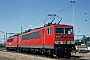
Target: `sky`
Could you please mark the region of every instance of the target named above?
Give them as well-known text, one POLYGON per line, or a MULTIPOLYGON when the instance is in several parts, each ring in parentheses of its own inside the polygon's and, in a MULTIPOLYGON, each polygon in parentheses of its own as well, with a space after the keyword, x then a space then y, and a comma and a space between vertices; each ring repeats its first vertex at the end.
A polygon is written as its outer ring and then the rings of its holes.
MULTIPOLYGON (((60 17, 60 18, 56 17, 54 18, 56 18, 54 22, 55 23, 57 23, 60 19, 61 18, 62 18, 62 21, 59 23, 63 24, 67 24, 75 26, 74 27, 74 31, 75 35, 83 35, 90 36, 90 7, 89 9, 90 4, 90 0, 75 0, 75 3, 71 3, 70 1, 72 0, 0 0, 0 30, 1 31, 11 33, 11 32, 16 33, 20 33, 21 29, 21 25, 23 29, 23 31, 33 28, 42 27, 44 25, 43 21, 48 18, 51 18, 46 16, 49 14, 55 14, 60 17), (73 20, 73 16, 74 14, 74 18, 73 20), (74 10, 73 8, 74 6, 74 10)), ((5 33, 1 33, 0 31, 0 39, 1 42, 3 39, 3 35, 4 37, 5 33)), ((46 23, 51 22, 51 19, 45 22, 46 23)))

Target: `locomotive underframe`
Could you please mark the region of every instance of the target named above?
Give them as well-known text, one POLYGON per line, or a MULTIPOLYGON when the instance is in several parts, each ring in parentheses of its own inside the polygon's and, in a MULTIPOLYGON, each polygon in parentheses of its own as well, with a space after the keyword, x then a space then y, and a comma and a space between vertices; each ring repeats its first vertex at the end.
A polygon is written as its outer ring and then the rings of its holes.
POLYGON ((75 50, 76 49, 74 44, 55 44, 55 54, 58 56, 71 56, 72 49, 73 50, 75 50))
POLYGON ((25 47, 17 47, 19 46, 15 47, 6 47, 7 50, 15 50, 25 52, 34 53, 39 54, 43 54, 47 56, 60 56, 58 57, 67 56, 71 56, 71 51, 74 50, 75 50, 75 45, 73 44, 55 44, 53 49, 46 48, 42 47, 44 48, 31 48, 27 47, 29 48, 25 47))

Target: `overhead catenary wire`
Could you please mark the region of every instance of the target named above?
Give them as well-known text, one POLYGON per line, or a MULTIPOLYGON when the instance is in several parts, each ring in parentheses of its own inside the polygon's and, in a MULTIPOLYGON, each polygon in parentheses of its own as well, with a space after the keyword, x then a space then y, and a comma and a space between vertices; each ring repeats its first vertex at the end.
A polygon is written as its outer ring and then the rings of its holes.
MULTIPOLYGON (((40 14, 32 20, 34 20, 32 24, 38 21, 35 20, 41 16, 44 15, 44 13, 46 13, 51 6, 54 5, 55 2, 57 1, 54 2, 40 14)), ((58 0, 57 0, 58 1, 58 0)))
MULTIPOLYGON (((35 18, 34 19, 35 22, 34 22, 31 24, 35 23, 36 22, 35 19, 39 18, 41 16, 49 10, 50 10, 52 5, 54 5, 56 1, 50 5, 46 10, 35 18)), ((62 2, 61 3, 61 4, 64 3, 65 0, 62 2)), ((57 1, 58 1, 59 0, 57 0, 57 1)), ((53 8, 54 8, 54 7, 53 6, 53 8)), ((43 20, 44 20, 44 19, 43 18, 43 20)))
POLYGON ((52 0, 50 1, 41 8, 36 12, 27 19, 29 19, 40 11, 53 1, 54 0, 52 0))
MULTIPOLYGON (((57 14, 60 12, 62 12, 72 7, 70 7, 70 6, 58 12, 57 14)), ((43 13, 39 15, 35 18, 34 19, 34 20, 41 16, 43 13)), ((35 14, 39 12, 41 10, 38 10, 35 14)), ((37 25, 39 21, 41 22, 41 20, 40 20, 37 22, 36 20, 37 25)), ((32 24, 36 22, 34 21, 33 21, 32 24)), ((47 11, 46 9, 45 13, 47 11)), ((30 18, 31 17, 27 18, 30 19, 30 18)), ((80 1, 81 1, 82 0, 80 0, 80 1)), ((45 7, 45 6, 44 5, 44 7, 45 7)), ((34 16, 34 15, 33 14, 33 16, 34 16)))
MULTIPOLYGON (((71 5, 66 8, 62 10, 61 10, 55 14, 59 14, 59 13, 64 11, 65 10, 70 9, 69 12, 71 9, 69 8, 73 7, 71 5)), ((84 2, 85 1, 87 0, 80 1, 82 0, 80 0, 76 2, 77 4, 75 6, 84 2)))
MULTIPOLYGON (((19 25, 24 25, 22 24, 26 22, 26 20, 28 20, 32 17, 39 12, 44 8, 50 4, 53 0, 50 0, 50 1, 37 11, 25 20, 21 22, 22 23, 17 26, 16 27, 17 28, 21 27, 19 25)), ((9 29, 12 30, 14 29, 9 29)), ((15 29, 15 27, 13 28, 15 29)))
MULTIPOLYGON (((56 14, 58 14, 66 10, 71 8, 73 6, 71 5, 55 13, 56 14)), ((86 1, 87 0, 81 0, 83 1, 79 0, 81 1, 77 1, 74 6, 75 6, 82 3, 86 1)))
MULTIPOLYGON (((40 11, 45 7, 51 3, 52 1, 53 3, 47 8, 46 8, 44 12, 40 14, 32 20, 34 21, 29 24, 34 24, 35 22, 39 22, 35 20, 44 14, 44 13, 48 11, 49 7, 50 9, 52 5, 53 6, 55 2, 59 1, 58 0, 53 2, 53 0, 52 0, 43 7, 37 11, 37 12, 30 16, 30 17, 21 23, 22 26, 23 24, 23 22, 24 22, 25 24, 26 20, 30 20, 28 19, 32 17, 40 11)), ((18 27, 20 27, 19 25, 18 27)), ((16 26, 16 28, 17 28, 17 27, 16 26)))
MULTIPOLYGON (((78 1, 77 1, 75 5, 76 6, 86 1, 87 0, 80 1, 82 0, 78 1)), ((66 8, 62 10, 55 14, 59 14, 57 13, 62 12, 65 10, 70 9, 69 12, 71 9, 70 10, 71 6, 71 5, 66 8)), ((41 20, 40 21, 41 23, 41 20)))
MULTIPOLYGON (((85 1, 87 0, 84 0, 76 4, 75 5, 75 9, 77 9, 83 7, 85 5, 89 4, 90 2, 85 3, 85 1), (85 4, 83 4, 79 6, 77 5, 83 3, 85 4)), ((63 13, 60 14, 63 14, 69 12, 71 10, 73 9, 71 9, 63 13)), ((76 18, 80 17, 80 15, 76 16, 78 17, 74 17, 76 18)), ((89 13, 88 11, 87 13, 89 13)))
MULTIPOLYGON (((70 6, 58 12, 58 13, 68 9, 71 8, 71 4, 70 6)), ((79 2, 75 5, 77 5, 84 2, 85 1, 87 0, 84 0, 82 1, 80 0, 82 2, 77 1, 79 2)), ((37 17, 37 18, 43 14, 42 12, 42 14, 37 17)), ((56 12, 56 14, 57 14, 57 13, 56 12)), ((35 19, 36 19, 36 18, 35 17, 35 19)))

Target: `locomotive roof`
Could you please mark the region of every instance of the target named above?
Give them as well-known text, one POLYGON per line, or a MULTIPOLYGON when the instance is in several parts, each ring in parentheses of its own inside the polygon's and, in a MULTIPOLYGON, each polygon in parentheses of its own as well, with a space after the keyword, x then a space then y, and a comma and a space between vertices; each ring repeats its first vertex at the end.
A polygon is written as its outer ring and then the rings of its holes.
MULTIPOLYGON (((38 30, 39 32, 40 29, 44 29, 52 26, 58 26, 65 27, 66 26, 73 27, 73 26, 66 24, 52 24, 48 25, 44 25, 44 27, 35 28, 33 29, 29 29, 22 33, 23 34, 28 34, 28 32, 33 32, 38 30)), ((13 38, 12 37, 20 35, 21 34, 17 34, 17 35, 10 36, 9 38, 13 38)))
POLYGON ((37 30, 43 29, 53 26, 62 26, 62 27, 66 26, 73 27, 73 26, 66 24, 50 24, 52 25, 47 25, 45 26, 44 24, 44 27, 42 27, 31 29, 27 30, 24 32, 22 33, 24 34, 28 32, 33 32, 37 30))

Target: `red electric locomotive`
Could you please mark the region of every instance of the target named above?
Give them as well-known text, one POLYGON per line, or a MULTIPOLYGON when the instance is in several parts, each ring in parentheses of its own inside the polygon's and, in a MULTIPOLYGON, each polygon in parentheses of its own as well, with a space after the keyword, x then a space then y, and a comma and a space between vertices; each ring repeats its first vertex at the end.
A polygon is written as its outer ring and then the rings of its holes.
POLYGON ((71 56, 71 52, 74 48, 75 49, 74 41, 73 26, 68 25, 64 24, 48 24, 48 25, 43 27, 34 29, 30 29, 30 30, 24 33, 17 36, 13 36, 13 37, 7 39, 6 44, 6 48, 9 49, 13 48, 14 49, 18 49, 20 51, 27 51, 35 53, 45 54, 46 55, 61 56, 71 56))
MULTIPOLYGON (((58 24, 54 23, 56 24, 52 24, 52 23, 53 22, 55 18, 54 17, 57 16, 53 14, 49 14, 48 16, 52 16, 51 19, 53 16, 53 18, 52 22, 51 23, 45 24, 45 26, 40 28, 30 29, 27 31, 23 33, 16 36, 16 35, 7 39, 6 43, 6 47, 7 51, 9 49, 13 49, 13 50, 15 49, 19 51, 29 52, 34 53, 44 54, 48 56, 48 55, 57 56, 71 56, 71 51, 75 49, 74 41, 73 26, 64 24, 59 24, 60 22, 62 19, 58 22, 58 24)), ((44 23, 46 21, 45 19, 44 23)))

